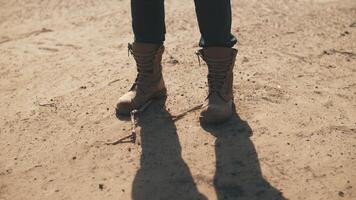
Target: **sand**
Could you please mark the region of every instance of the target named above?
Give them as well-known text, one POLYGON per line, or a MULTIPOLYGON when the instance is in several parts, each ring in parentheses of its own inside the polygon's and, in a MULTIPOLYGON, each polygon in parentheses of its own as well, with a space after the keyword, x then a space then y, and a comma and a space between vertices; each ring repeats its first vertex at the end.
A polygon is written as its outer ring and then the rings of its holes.
POLYGON ((129 0, 25 1, 0 1, 0 200, 72 199, 77 200, 112 199, 127 200, 131 199, 160 200, 172 199, 189 200, 198 199, 221 200, 225 199, 268 200, 280 199, 302 200, 319 200, 356 199, 356 0, 233 0, 233 32, 239 39, 238 48, 239 52, 234 73, 235 102, 237 113, 233 119, 221 126, 202 126, 199 122, 199 110, 189 112, 177 121, 170 118, 200 104, 206 96, 206 65, 199 66, 196 53, 199 34, 192 0, 166 0, 167 37, 164 58, 164 75, 168 89, 168 99, 154 102, 140 117, 141 134, 140 145, 128 142, 111 145, 106 145, 130 134, 131 124, 127 119, 118 119, 115 115, 115 105, 119 97, 129 89, 135 77, 135 68, 133 58, 127 56, 127 43, 132 41, 129 0))

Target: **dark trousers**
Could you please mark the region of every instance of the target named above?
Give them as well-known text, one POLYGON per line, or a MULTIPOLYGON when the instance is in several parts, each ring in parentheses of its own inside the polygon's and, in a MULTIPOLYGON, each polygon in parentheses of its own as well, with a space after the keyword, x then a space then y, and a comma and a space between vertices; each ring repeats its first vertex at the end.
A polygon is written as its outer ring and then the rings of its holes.
MULTIPOLYGON (((231 5, 230 0, 194 0, 195 4, 195 8, 201 35, 199 46, 204 47, 209 47, 213 46, 222 47, 231 47, 235 45, 237 41, 235 37, 231 33, 231 5)), ((165 27, 165 23, 164 0, 131 0, 132 25, 135 38, 135 42, 150 43, 162 44, 164 42, 166 30, 165 27)))

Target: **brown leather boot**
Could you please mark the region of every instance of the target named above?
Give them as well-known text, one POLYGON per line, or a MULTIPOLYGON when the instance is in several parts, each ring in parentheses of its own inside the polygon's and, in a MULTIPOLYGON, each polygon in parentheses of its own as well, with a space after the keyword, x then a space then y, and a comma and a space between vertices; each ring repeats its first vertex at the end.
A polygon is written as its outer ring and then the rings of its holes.
POLYGON ((227 120, 232 116, 233 106, 233 69, 237 53, 237 50, 232 48, 218 47, 208 47, 200 50, 196 53, 208 64, 208 77, 209 92, 207 97, 203 105, 201 114, 200 118, 201 122, 206 123, 221 123, 227 120))
POLYGON ((162 64, 161 66, 162 55, 164 51, 164 46, 162 45, 143 43, 132 43, 134 44, 129 44, 128 49, 133 56, 136 62, 137 68, 138 73, 135 81, 133 85, 129 91, 120 98, 118 103, 116 109, 117 114, 122 115, 129 115, 132 110, 137 109, 144 104, 150 100, 156 98, 161 98, 166 96, 167 91, 164 82, 162 74, 162 64))

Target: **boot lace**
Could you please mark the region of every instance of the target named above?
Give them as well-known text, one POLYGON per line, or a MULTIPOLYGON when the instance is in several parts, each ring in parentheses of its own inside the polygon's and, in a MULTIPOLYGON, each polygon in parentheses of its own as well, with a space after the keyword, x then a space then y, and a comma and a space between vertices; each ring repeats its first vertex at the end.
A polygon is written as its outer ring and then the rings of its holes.
POLYGON ((199 65, 200 67, 200 58, 201 58, 207 63, 208 67, 208 77, 207 75, 208 80, 209 92, 208 97, 211 93, 215 92, 219 92, 222 88, 226 79, 228 72, 230 69, 231 63, 231 59, 226 59, 216 60, 208 58, 203 55, 201 51, 195 52, 198 57, 199 65), (230 65, 227 68, 226 65, 230 65))
POLYGON ((139 89, 145 92, 145 88, 149 85, 148 83, 150 80, 150 76, 154 73, 153 64, 156 53, 156 51, 153 51, 148 53, 142 54, 138 54, 133 51, 132 43, 131 45, 129 42, 128 47, 128 56, 131 54, 134 58, 136 62, 137 70, 137 75, 135 80, 130 90, 133 90, 134 88, 139 89))

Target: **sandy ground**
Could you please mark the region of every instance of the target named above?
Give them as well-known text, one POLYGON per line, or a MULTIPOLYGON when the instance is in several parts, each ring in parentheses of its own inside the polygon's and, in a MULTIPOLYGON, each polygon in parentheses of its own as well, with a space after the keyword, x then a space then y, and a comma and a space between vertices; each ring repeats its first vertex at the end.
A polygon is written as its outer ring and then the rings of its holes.
POLYGON ((237 113, 233 119, 221 126, 201 126, 198 119, 199 111, 190 112, 180 120, 173 121, 170 116, 183 112, 201 103, 206 95, 206 65, 199 66, 195 53, 199 36, 192 0, 166 0, 167 39, 164 60, 164 74, 169 92, 168 98, 152 104, 141 117, 141 145, 129 143, 106 145, 130 134, 130 122, 116 118, 114 108, 118 98, 128 90, 135 75, 134 60, 127 56, 127 43, 131 41, 129 0, 24 1, 14 0, 8 1, 0 0, 0 200, 70 199, 77 200, 103 199, 188 200, 200 199, 291 200, 319 200, 356 199, 356 0, 233 0, 233 33, 239 37, 238 48, 240 52, 236 63, 234 88, 237 113))

